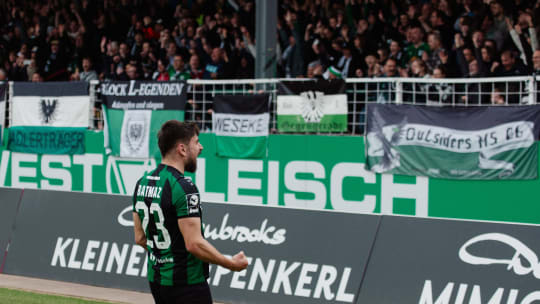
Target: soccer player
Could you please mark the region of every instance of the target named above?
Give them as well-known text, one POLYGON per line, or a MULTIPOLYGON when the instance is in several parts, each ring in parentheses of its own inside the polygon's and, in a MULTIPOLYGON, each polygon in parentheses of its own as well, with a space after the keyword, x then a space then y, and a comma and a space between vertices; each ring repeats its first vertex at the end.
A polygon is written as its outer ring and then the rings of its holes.
POLYGON ((242 251, 230 258, 224 256, 203 237, 201 204, 198 189, 190 180, 184 176, 184 171, 195 172, 197 164, 196 160, 203 148, 199 141, 199 130, 196 124, 170 120, 163 124, 158 134, 158 144, 162 157, 162 161, 157 168, 145 175, 137 182, 133 197, 133 212, 135 241, 148 251, 148 270, 147 274, 152 294, 156 303, 213 303, 207 280, 209 267, 207 263, 217 264, 234 271, 241 271, 249 265, 247 259, 242 251))

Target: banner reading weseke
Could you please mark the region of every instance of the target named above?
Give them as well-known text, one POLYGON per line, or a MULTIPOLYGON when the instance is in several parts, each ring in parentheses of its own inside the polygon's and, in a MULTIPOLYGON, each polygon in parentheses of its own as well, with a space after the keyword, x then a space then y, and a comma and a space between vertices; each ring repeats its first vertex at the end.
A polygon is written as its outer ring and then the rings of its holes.
POLYGON ((320 80, 318 81, 292 81, 280 82, 278 87, 277 106, 277 124, 279 132, 341 132, 347 130, 347 97, 345 93, 345 82, 342 80, 320 80))
POLYGON ((269 132, 269 94, 262 94, 258 95, 218 95, 214 97, 213 106, 213 114, 212 119, 216 142, 216 152, 218 156, 242 158, 261 158, 266 156, 267 150, 267 140, 269 132))
POLYGON ((387 104, 369 104, 367 112, 366 158, 366 167, 374 172, 425 176, 454 179, 537 179, 537 142, 540 132, 540 106, 510 106, 500 107, 496 106, 476 107, 435 107, 387 104))
POLYGON ((172 119, 182 121, 184 120, 184 112, 186 100, 186 82, 165 82, 125 81, 123 82, 111 82, 101 84, 101 90, 105 120, 105 147, 114 155, 123 157, 142 158, 155 157, 159 156, 159 149, 157 143, 157 133, 164 122, 172 119))

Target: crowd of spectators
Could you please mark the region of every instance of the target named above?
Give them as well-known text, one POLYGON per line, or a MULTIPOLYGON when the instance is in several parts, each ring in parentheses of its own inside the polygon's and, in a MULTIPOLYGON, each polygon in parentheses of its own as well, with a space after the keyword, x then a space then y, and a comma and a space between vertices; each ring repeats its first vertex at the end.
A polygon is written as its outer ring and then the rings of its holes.
MULTIPOLYGON (((89 80, 166 80, 253 78, 255 55, 255 0, 5 0, 0 2, 0 80, 30 81, 89 80)), ((279 0, 278 4, 277 49, 277 77, 419 77, 424 78, 514 76, 540 72, 540 53, 537 31, 540 18, 540 0, 403 0, 279 0)))

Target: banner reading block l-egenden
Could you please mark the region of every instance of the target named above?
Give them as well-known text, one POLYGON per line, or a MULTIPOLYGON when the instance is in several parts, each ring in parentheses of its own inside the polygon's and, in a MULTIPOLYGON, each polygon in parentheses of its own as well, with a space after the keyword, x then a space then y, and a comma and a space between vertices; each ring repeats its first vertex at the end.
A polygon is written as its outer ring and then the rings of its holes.
POLYGON ((116 82, 102 83, 100 88, 102 96, 105 121, 105 146, 114 155, 129 158, 138 158, 159 157, 159 152, 156 135, 163 123, 172 119, 183 121, 186 98, 186 82, 170 82, 120 81, 116 82))

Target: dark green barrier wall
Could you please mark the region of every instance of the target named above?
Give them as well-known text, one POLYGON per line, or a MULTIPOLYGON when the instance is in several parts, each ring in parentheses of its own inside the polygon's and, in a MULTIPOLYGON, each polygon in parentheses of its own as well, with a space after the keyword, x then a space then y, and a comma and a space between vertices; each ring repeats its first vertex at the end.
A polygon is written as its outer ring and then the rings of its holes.
POLYGON ((21 189, 9 188, 0 187, 0 273, 1 273, 5 263, 5 253, 8 248, 8 244, 12 236, 13 229, 15 222, 18 204, 21 198, 22 191, 21 189))
MULTIPOLYGON (((384 216, 279 208, 265 208, 245 205, 204 203, 205 237, 223 253, 232 255, 244 249, 250 263, 245 271, 233 273, 221 267, 211 266, 209 282, 215 301, 231 303, 436 303, 531 303, 540 300, 538 261, 540 226, 393 216, 384 216)), ((12 241, 5 262, 4 273, 134 290, 148 291, 146 275, 147 255, 143 248, 134 244, 130 196, 35 190, 25 190, 21 200, 14 230, 10 228, 12 241)), ((19 198, 12 196, 14 206, 19 198)))

